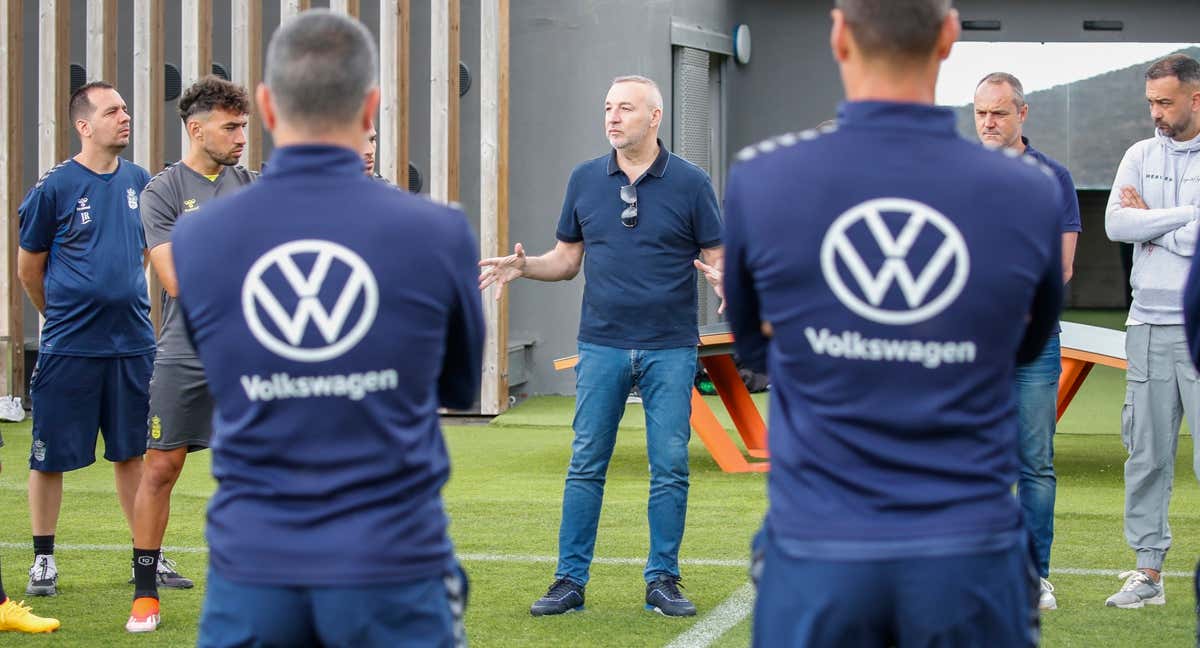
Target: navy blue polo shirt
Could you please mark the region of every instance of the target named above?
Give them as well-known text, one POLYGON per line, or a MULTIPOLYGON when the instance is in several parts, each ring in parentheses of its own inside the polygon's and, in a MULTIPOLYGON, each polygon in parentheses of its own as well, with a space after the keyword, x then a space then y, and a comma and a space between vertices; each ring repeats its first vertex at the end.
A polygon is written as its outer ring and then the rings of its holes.
POLYGON ((699 167, 669 152, 659 139, 659 154, 647 171, 635 181, 638 214, 636 227, 625 227, 619 217, 627 205, 620 197, 620 188, 631 183, 617 164, 616 151, 578 165, 571 174, 556 234, 557 239, 569 243, 583 242, 585 284, 578 340, 584 342, 625 349, 660 349, 690 346, 698 344, 696 274, 693 264, 701 250, 721 245, 719 205, 709 177, 699 167))
POLYGON ((206 532, 213 568, 235 582, 288 586, 368 586, 441 576, 453 558, 441 493, 449 474, 449 461, 439 424, 438 407, 468 408, 478 396, 484 328, 478 282, 478 246, 464 214, 364 176, 359 154, 346 148, 310 145, 276 148, 263 179, 235 194, 209 202, 177 224, 172 240, 184 317, 216 403, 213 424, 212 471, 219 485, 209 504, 206 532))
POLYGON ((150 175, 138 165, 119 158, 116 172, 99 175, 71 158, 46 173, 29 192, 18 209, 20 220, 20 247, 30 252, 48 252, 45 274, 45 318, 39 353, 94 357, 129 356, 152 352, 156 347, 149 317, 150 307, 143 263, 146 244, 139 213, 139 197, 150 175))
POLYGON ((1021 511, 1010 490, 1018 475, 1018 424, 1013 384, 1017 362, 1036 358, 1055 324, 1061 301, 1061 195, 1051 170, 1012 150, 990 150, 957 136, 953 111, 930 106, 881 102, 852 102, 841 106, 835 131, 787 134, 746 150, 728 177, 726 200, 726 311, 740 356, 755 357, 764 345, 771 383, 767 528, 783 550, 795 556, 840 560, 903 558, 997 551, 1025 539, 1021 511), (769 342, 759 332, 763 321, 774 327, 769 342))
POLYGON ((1061 231, 1065 233, 1082 231, 1081 219, 1077 195, 1071 174, 1066 167, 1033 147, 1027 137, 1022 136, 1022 141, 1026 148, 1024 154, 1030 156, 1050 169, 1059 185, 1060 189, 1060 200, 1058 204, 1058 213, 1061 224, 1061 231))

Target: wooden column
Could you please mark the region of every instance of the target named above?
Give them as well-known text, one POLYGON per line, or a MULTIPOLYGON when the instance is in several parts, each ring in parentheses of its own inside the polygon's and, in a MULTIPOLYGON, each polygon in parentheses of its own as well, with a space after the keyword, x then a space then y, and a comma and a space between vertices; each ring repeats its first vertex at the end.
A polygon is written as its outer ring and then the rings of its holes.
POLYGON ((293 17, 300 13, 309 9, 311 5, 310 0, 281 0, 280 22, 282 23, 288 19, 293 17))
MULTIPOLYGON (((134 0, 134 114, 133 125, 134 161, 146 169, 153 176, 163 168, 164 144, 163 130, 164 120, 164 7, 163 0, 134 0)), ((147 277, 151 308, 151 319, 156 332, 161 322, 161 285, 152 269, 147 268, 147 277)))
POLYGON ((430 195, 433 199, 444 203, 457 202, 459 198, 459 105, 460 7, 459 0, 432 0, 431 51, 431 143, 430 195))
POLYGON ((38 166, 40 175, 68 157, 70 148, 70 134, 73 129, 70 123, 68 113, 69 85, 69 24, 70 0, 40 0, 39 16, 38 137, 38 166))
MULTIPOLYGON (((212 66, 212 0, 181 0, 181 59, 181 89, 185 91, 204 76, 211 74, 212 66)), ((182 127, 180 157, 186 155, 190 145, 187 129, 182 127)))
POLYGON ((88 82, 102 80, 117 86, 117 53, 118 49, 117 26, 117 0, 88 0, 86 16, 87 36, 85 69, 88 82))
MULTIPOLYGON (((508 179, 509 136, 508 121, 509 97, 509 0, 481 0, 480 131, 481 135, 480 234, 481 258, 507 255, 508 241, 508 179)), ((487 295, 484 300, 486 335, 480 402, 482 414, 496 415, 504 411, 508 404, 507 327, 508 293, 504 291, 505 295, 499 302, 487 295)))
POLYGON ((19 220, 17 209, 22 197, 22 137, 23 127, 21 115, 23 40, 22 2, 10 1, 0 5, 0 81, 4 90, 0 93, 0 224, 0 339, 4 344, 0 362, 0 395, 11 395, 26 398, 25 383, 23 312, 24 306, 23 290, 17 278, 16 263, 19 236, 19 220))
MULTIPOLYGON (((260 0, 233 0, 232 11, 231 75, 233 81, 245 87, 253 100, 256 89, 262 79, 262 5, 260 0)), ((262 123, 257 110, 252 107, 247 126, 245 147, 243 151, 242 164, 251 170, 257 170, 261 167, 263 147, 263 132, 262 123)))
POLYGON ((381 103, 377 120, 379 169, 381 175, 398 186, 408 189, 408 174, 409 90, 410 0, 380 0, 380 73, 381 103))
MULTIPOLYGON (((333 11, 347 14, 356 18, 358 18, 360 14, 359 0, 330 0, 330 9, 333 11)), ((381 29, 381 34, 383 33, 381 29)))

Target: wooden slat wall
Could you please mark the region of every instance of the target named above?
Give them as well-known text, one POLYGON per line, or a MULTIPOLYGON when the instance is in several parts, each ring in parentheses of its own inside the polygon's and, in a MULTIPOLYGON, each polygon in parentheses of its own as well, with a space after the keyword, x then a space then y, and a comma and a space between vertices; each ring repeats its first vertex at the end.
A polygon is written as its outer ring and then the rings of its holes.
POLYGON ((73 129, 69 122, 67 101, 69 97, 69 24, 70 0, 39 0, 39 19, 38 136, 38 166, 40 175, 68 157, 70 148, 70 134, 73 129))
POLYGON ((118 49, 117 28, 117 0, 88 0, 86 16, 87 32, 85 69, 88 82, 102 80, 116 86, 118 81, 117 76, 117 53, 118 49))
POLYGON ((311 5, 310 0, 281 0, 280 23, 298 14, 309 9, 311 5))
POLYGON ((379 171, 382 176, 400 187, 408 188, 409 83, 410 12, 410 0, 380 0, 380 70, 381 102, 377 122, 379 171))
MULTIPOLYGON (((481 114, 480 243, 482 257, 506 255, 508 246, 508 179, 509 136, 508 123, 509 95, 509 0, 481 0, 481 55, 480 78, 481 114)), ((506 293, 499 302, 487 295, 484 300, 485 319, 487 326, 480 404, 482 414, 495 415, 504 411, 508 406, 507 323, 508 298, 506 293)))
POLYGON ((0 335, 3 339, 3 351, 0 357, 0 395, 11 395, 26 398, 25 382, 23 314, 24 303, 23 290, 17 278, 16 261, 19 236, 19 222, 17 208, 22 197, 22 137, 23 127, 21 114, 23 41, 22 16, 22 2, 10 1, 0 6, 0 81, 4 90, 0 96, 0 210, 0 290, 0 335))
MULTIPOLYGON (((232 0, 231 41, 231 77, 233 81, 245 87, 253 99, 255 91, 262 79, 262 5, 260 0, 232 0)), ((263 150, 263 129, 261 119, 256 109, 252 107, 246 133, 246 145, 243 151, 242 164, 251 170, 260 170, 263 150)))
POLYGON ((459 108, 460 12, 460 0, 432 0, 431 43, 431 147, 430 194, 433 199, 445 203, 457 202, 459 198, 459 108))
MULTIPOLYGON (((181 80, 184 92, 201 78, 211 73, 212 67, 212 0, 181 0, 181 15, 181 80)), ((181 144, 180 155, 182 159, 189 149, 189 137, 186 128, 181 128, 181 144)))
MULTIPOLYGON (((134 161, 146 169, 153 176, 163 168, 164 146, 164 28, 164 0, 134 0, 134 49, 133 56, 134 70, 133 129, 134 161)), ((151 307, 151 320, 157 332, 161 322, 161 286, 154 272, 148 268, 147 273, 151 307)))
POLYGON ((360 14, 359 0, 330 0, 330 9, 334 11, 344 13, 357 18, 360 14))

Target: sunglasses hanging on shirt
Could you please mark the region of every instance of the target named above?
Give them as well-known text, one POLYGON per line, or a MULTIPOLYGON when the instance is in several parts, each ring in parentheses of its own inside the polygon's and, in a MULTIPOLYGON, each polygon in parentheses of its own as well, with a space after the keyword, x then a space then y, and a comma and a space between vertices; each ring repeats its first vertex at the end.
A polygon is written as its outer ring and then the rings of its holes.
POLYGON ((637 198, 636 185, 625 185, 620 188, 620 199, 627 204, 626 208, 621 212, 620 217, 621 223, 627 228, 632 228, 636 226, 638 221, 637 198))

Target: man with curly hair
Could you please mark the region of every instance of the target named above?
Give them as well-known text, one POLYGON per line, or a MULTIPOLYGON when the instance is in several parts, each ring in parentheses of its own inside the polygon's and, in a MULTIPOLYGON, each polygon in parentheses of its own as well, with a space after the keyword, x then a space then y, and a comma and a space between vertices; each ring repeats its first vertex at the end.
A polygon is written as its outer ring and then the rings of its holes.
POLYGON ((161 546, 168 520, 171 492, 182 470, 188 452, 209 448, 213 404, 201 365, 188 338, 177 302, 178 291, 170 238, 178 218, 192 216, 208 201, 238 190, 254 180, 256 175, 237 164, 246 143, 245 131, 250 105, 246 89, 210 74, 190 87, 182 96, 177 107, 189 140, 189 148, 183 159, 155 176, 143 191, 141 214, 151 263, 163 288, 163 315, 150 390, 150 421, 145 464, 134 505, 133 571, 135 587, 133 607, 125 628, 130 632, 154 632, 159 622, 158 587, 191 589, 193 582, 179 574, 172 563, 161 556, 161 546))

